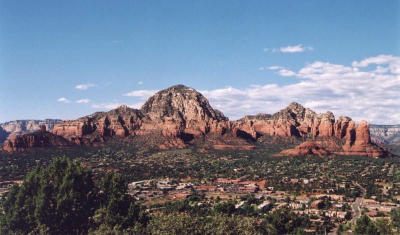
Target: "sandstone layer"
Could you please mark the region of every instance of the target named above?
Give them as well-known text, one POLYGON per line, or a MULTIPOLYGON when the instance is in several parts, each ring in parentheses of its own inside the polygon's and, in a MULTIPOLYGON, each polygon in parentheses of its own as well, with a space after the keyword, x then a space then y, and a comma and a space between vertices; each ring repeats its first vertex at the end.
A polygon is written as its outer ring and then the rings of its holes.
MULTIPOLYGON (((108 112, 99 112, 75 120, 65 121, 56 124, 52 131, 53 135, 78 145, 94 145, 105 142, 110 138, 119 137, 128 140, 138 137, 142 137, 152 142, 157 142, 157 146, 162 149, 175 148, 182 148, 189 144, 203 142, 208 148, 250 150, 255 148, 257 141, 262 141, 264 136, 272 136, 279 139, 292 138, 308 141, 291 150, 283 151, 280 155, 305 155, 312 154, 321 156, 331 154, 360 155, 374 157, 380 157, 386 154, 385 150, 371 143, 368 123, 360 122, 357 126, 354 121, 347 117, 339 117, 336 121, 334 115, 330 112, 319 114, 297 103, 292 103, 284 109, 272 115, 266 114, 260 114, 253 116, 247 116, 237 121, 231 122, 219 111, 212 108, 208 101, 203 95, 192 88, 181 85, 177 85, 158 92, 147 100, 141 109, 133 109, 124 105, 108 112)), ((9 145, 16 146, 25 146, 64 145, 64 141, 49 141, 49 145, 43 143, 38 136, 34 137, 28 135, 9 145)), ((10 150, 15 147, 5 147, 10 150)))
POLYGON ((339 117, 336 121, 334 116, 330 111, 323 114, 318 114, 311 110, 297 103, 291 103, 288 107, 272 115, 268 115, 262 114, 254 116, 247 116, 233 124, 233 129, 234 133, 242 135, 243 132, 255 139, 259 135, 267 134, 272 136, 289 137, 293 136, 317 140, 318 139, 324 140, 324 147, 321 146, 321 142, 309 142, 300 145, 294 149, 281 152, 281 155, 303 155, 315 153, 318 147, 318 156, 324 152, 345 155, 359 155, 373 157, 380 157, 386 155, 386 151, 382 148, 376 145, 372 144, 369 131, 369 124, 363 120, 357 125, 348 117, 339 117))
POLYGON ((330 154, 330 152, 328 151, 323 147, 321 142, 315 141, 306 141, 292 149, 284 150, 277 155, 281 156, 292 155, 296 156, 303 155, 311 155, 326 156, 330 154))
POLYGON ((0 124, 0 145, 7 139, 15 138, 17 136, 34 132, 40 130, 40 128, 43 124, 45 126, 47 130, 51 132, 55 124, 56 124, 62 121, 58 119, 47 119, 43 120, 21 120, 11 121, 3 123, 0 124))
POLYGON ((217 133, 222 134, 230 129, 230 122, 222 113, 212 108, 207 100, 203 95, 191 88, 181 85, 177 85, 161 91, 150 97, 140 110, 130 108, 124 105, 114 110, 107 112, 101 112, 72 121, 65 121, 58 124, 54 127, 53 133, 61 136, 77 144, 87 144, 104 141, 106 137, 118 136, 123 137, 152 134, 157 133, 170 139, 159 145, 163 149, 171 147, 184 147, 186 142, 190 141, 195 138, 201 137, 209 133, 217 133))
POLYGON ((58 136, 46 131, 46 127, 42 125, 42 129, 38 131, 29 134, 19 135, 11 139, 6 140, 2 148, 4 150, 10 152, 17 151, 21 151, 32 148, 39 147, 46 147, 57 146, 62 147, 71 146, 71 143, 67 140, 60 136, 58 136))

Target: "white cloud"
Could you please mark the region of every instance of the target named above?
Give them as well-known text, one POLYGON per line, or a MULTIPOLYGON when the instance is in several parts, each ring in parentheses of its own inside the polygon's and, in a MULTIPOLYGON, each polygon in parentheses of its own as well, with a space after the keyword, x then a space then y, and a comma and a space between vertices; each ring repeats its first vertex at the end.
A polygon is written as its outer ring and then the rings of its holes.
POLYGON ((274 70, 283 69, 283 67, 279 66, 271 66, 267 68, 270 70, 274 70))
POLYGON ((136 84, 141 85, 145 84, 142 82, 144 81, 140 81, 136 84))
POLYGON ((297 71, 290 70, 281 66, 272 66, 268 69, 277 70, 281 76, 294 76, 294 84, 284 85, 275 84, 255 85, 245 88, 238 89, 231 87, 221 89, 201 91, 209 99, 211 104, 233 120, 251 114, 262 113, 273 113, 286 106, 291 102, 296 101, 318 112, 332 111, 337 117, 341 115, 349 116, 358 121, 365 119, 371 123, 394 124, 400 123, 400 116, 398 112, 400 108, 400 77, 396 72, 400 70, 400 57, 392 56, 379 56, 367 58, 359 62, 355 62, 350 66, 317 61, 307 65, 297 71), (361 69, 359 65, 369 64, 361 69), (391 58, 388 60, 380 60, 383 58, 391 58), (372 64, 372 68, 364 68, 372 64))
POLYGON ((96 85, 91 83, 88 83, 84 84, 80 84, 75 86, 76 89, 81 90, 86 90, 90 88, 95 86, 96 85))
POLYGON ((311 46, 304 46, 301 44, 297 44, 299 45, 289 46, 288 46, 277 48, 268 49, 270 48, 264 48, 263 51, 266 52, 270 51, 273 52, 277 52, 279 51, 283 53, 298 53, 308 51, 312 51, 315 49, 311 46))
POLYGON ((60 98, 56 101, 63 103, 70 103, 70 102, 67 98, 63 97, 60 98))
POLYGON ((270 70, 278 70, 277 73, 281 76, 287 77, 291 77, 296 75, 296 73, 290 70, 280 66, 271 66, 267 68, 270 70))
POLYGON ((138 97, 142 99, 146 99, 151 96, 155 94, 158 91, 156 90, 133 90, 133 91, 123 94, 123 96, 136 97, 138 97))
MULTIPOLYGON (((109 103, 106 103, 94 104, 93 103, 92 108, 103 110, 108 110, 117 108, 122 105, 124 105, 123 103, 113 102, 109 103)), ((132 105, 127 105, 128 107, 136 109, 140 109, 143 104, 145 104, 142 102, 138 102, 140 103, 130 104, 132 105)))
POLYGON ((282 76, 287 77, 295 76, 296 74, 296 73, 290 70, 286 69, 280 69, 278 72, 278 74, 282 76))
POLYGON ((286 53, 295 53, 307 51, 307 50, 312 51, 314 48, 310 46, 306 47, 301 44, 297 44, 299 45, 291 46, 281 47, 280 50, 281 52, 286 53))
POLYGON ((398 57, 391 55, 381 55, 374 57, 370 57, 358 62, 359 61, 354 61, 352 64, 352 66, 357 67, 366 67, 371 64, 375 64, 379 65, 384 64, 389 64, 393 62, 398 61, 398 57))
POLYGON ((366 67, 370 65, 386 65, 389 67, 383 67, 379 66, 377 67, 378 71, 385 73, 386 72, 384 69, 390 70, 390 72, 396 74, 400 74, 400 62, 399 57, 398 57, 391 55, 379 55, 379 56, 367 58, 359 62, 355 61, 352 63, 353 67, 366 67))
POLYGON ((263 67, 259 67, 259 70, 262 71, 266 68, 263 67))
MULTIPOLYGON (((317 112, 332 111, 337 118, 342 115, 350 117, 357 121, 366 120, 372 123, 381 124, 400 124, 400 74, 400 57, 389 55, 381 55, 354 62, 350 65, 337 64, 323 61, 316 61, 306 65, 298 70, 293 70, 283 66, 262 67, 266 69, 275 70, 279 75, 293 77, 292 83, 283 85, 277 84, 252 85, 248 87, 227 87, 219 89, 200 91, 210 102, 213 107, 220 110, 232 120, 248 115, 260 113, 274 113, 285 107, 292 102, 296 101, 317 112)), ((123 95, 145 99, 154 94, 157 90, 135 90, 123 95)), ((121 103, 106 103, 108 104, 92 105, 96 108, 109 109, 118 107, 121 103)), ((139 103, 134 107, 139 107, 143 103, 139 103)))
POLYGON ((76 103, 89 103, 90 101, 90 99, 79 99, 81 100, 77 100, 76 103))

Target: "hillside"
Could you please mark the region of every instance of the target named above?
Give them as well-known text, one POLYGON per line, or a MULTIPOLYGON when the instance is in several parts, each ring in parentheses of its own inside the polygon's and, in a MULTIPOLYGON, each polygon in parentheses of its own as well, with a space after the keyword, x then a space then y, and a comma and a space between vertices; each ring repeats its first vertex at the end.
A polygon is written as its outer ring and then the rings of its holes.
POLYGON ((390 144, 396 144, 400 145, 400 125, 371 125, 370 128, 371 137, 373 142, 379 143, 390 144))
POLYGON ((40 130, 40 126, 44 125, 48 131, 52 131, 54 125, 62 121, 59 119, 46 119, 44 120, 19 120, 11 121, 3 123, 0 123, 0 145, 8 138, 14 138, 15 136, 34 132, 40 130))

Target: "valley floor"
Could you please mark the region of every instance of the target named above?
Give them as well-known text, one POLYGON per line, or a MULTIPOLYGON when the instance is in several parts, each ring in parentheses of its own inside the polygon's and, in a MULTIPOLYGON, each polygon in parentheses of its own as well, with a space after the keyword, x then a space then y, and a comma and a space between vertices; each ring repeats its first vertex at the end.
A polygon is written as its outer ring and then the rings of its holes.
POLYGON ((106 172, 118 172, 129 182, 128 193, 137 199, 139 203, 147 207, 147 211, 152 214, 167 213, 199 213, 212 213, 216 211, 252 218, 261 218, 284 208, 288 208, 295 214, 309 218, 310 222, 304 231, 320 233, 326 231, 335 231, 339 226, 350 231, 359 217, 364 214, 375 220, 381 218, 389 218, 391 211, 400 206, 400 158, 376 159, 355 156, 323 158, 317 157, 275 157, 273 153, 280 149, 264 151, 241 151, 225 150, 206 152, 196 147, 165 151, 143 149, 135 144, 125 144, 115 144, 95 148, 41 149, 11 154, 2 153, 0 157, 0 191, 4 196, 12 184, 20 184, 25 174, 37 164, 45 166, 55 156, 65 156, 76 159, 84 166, 92 169, 96 178, 100 179, 106 172))

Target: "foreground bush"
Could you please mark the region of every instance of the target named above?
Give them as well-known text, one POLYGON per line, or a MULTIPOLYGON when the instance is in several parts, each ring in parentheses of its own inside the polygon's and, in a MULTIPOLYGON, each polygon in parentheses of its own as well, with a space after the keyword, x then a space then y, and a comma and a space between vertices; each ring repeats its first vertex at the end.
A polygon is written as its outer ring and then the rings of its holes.
POLYGON ((123 229, 132 226, 137 222, 147 223, 147 217, 142 209, 134 203, 133 199, 126 194, 126 184, 120 176, 107 174, 99 186, 94 185, 91 171, 82 167, 77 161, 73 162, 66 158, 57 158, 46 168, 37 167, 26 176, 21 186, 14 185, 2 203, 3 212, 0 216, 1 234, 8 234, 12 233, 23 234, 31 233, 38 234, 86 234, 90 228, 95 229, 102 224, 111 227, 117 227, 123 229))
POLYGON ((97 183, 93 182, 93 176, 90 170, 81 166, 77 161, 73 162, 66 158, 57 158, 46 168, 37 167, 27 175, 20 186, 14 185, 6 197, 1 203, 0 214, 0 234, 159 234, 304 234, 304 229, 310 226, 310 219, 305 215, 296 214, 288 208, 281 208, 267 214, 257 214, 250 206, 249 210, 235 209, 233 202, 221 202, 210 208, 203 208, 197 204, 202 200, 201 195, 193 195, 187 199, 164 205, 164 210, 159 211, 151 217, 146 213, 144 208, 135 203, 134 198, 127 194, 127 184, 120 174, 107 174, 97 183))

